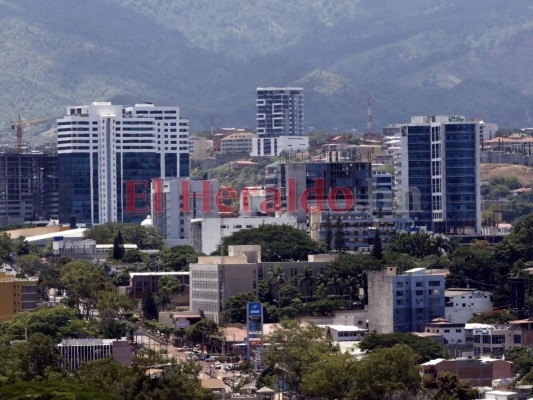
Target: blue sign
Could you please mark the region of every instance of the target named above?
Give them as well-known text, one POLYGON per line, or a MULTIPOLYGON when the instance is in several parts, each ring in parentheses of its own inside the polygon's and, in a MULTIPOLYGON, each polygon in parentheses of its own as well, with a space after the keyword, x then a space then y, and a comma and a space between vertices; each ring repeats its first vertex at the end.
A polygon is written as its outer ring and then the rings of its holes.
POLYGON ((259 302, 251 302, 253 303, 248 303, 248 316, 251 317, 261 317, 262 315, 262 304, 259 302))

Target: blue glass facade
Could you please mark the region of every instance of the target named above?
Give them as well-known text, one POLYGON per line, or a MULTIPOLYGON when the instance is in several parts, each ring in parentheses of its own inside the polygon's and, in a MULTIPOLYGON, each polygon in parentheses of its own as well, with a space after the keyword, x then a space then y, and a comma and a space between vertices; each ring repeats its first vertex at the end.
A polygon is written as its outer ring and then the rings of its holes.
MULTIPOLYGON (((59 218, 61 222, 69 222, 71 217, 76 217, 76 222, 83 223, 91 223, 91 176, 90 157, 88 153, 76 153, 72 154, 58 154, 58 171, 59 179, 58 183, 59 199, 59 218)), ((92 174, 93 178, 93 187, 98 187, 97 164, 97 155, 94 153, 92 174)), ((98 193, 95 189, 92 194, 95 206, 94 212, 98 214, 97 202, 98 200, 98 193)))
POLYGON ((408 126, 408 152, 409 190, 409 207, 410 215, 415 221, 415 225, 432 227, 432 204, 431 171, 431 144, 430 127, 429 126, 408 126))
MULTIPOLYGON (((117 173, 117 203, 118 220, 127 223, 139 223, 149 214, 150 184, 151 180, 161 176, 160 154, 151 152, 141 152, 137 153, 117 153, 116 169, 117 173), (135 212, 127 212, 128 195, 133 193, 127 193, 126 181, 146 181, 146 185, 135 185, 135 212)), ((59 154, 59 217, 62 222, 68 222, 71 217, 76 217, 76 222, 90 224, 92 220, 91 215, 91 195, 93 196, 93 208, 94 222, 98 223, 99 219, 98 210, 98 173, 97 169, 98 161, 97 154, 93 154, 93 190, 91 194, 90 167, 89 153, 59 154)), ((178 165, 177 154, 173 154, 165 154, 165 177, 177 177, 179 168, 181 176, 189 176, 189 155, 181 155, 178 165)))
POLYGON ((445 125, 445 158, 446 206, 446 219, 445 226, 437 226, 437 231, 454 231, 465 226, 470 226, 475 227, 477 218, 477 190, 476 177, 479 172, 476 160, 476 134, 475 124, 472 123, 468 124, 449 124, 445 125))

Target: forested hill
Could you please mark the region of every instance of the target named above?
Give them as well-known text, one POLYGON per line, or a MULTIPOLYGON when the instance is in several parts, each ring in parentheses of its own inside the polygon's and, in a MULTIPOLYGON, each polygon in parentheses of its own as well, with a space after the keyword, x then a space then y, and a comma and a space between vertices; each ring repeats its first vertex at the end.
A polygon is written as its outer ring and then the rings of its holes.
POLYGON ((271 85, 296 85, 305 87, 305 124, 319 128, 366 129, 367 95, 372 92, 375 127, 407 120, 412 113, 459 113, 492 121, 511 127, 533 126, 533 82, 530 71, 533 64, 533 3, 529 0, 506 2, 499 0, 379 0, 277 0, 255 1, 227 0, 93 0, 89 1, 55 0, 0 0, 0 90, 1 134, 7 135, 10 121, 19 113, 30 118, 60 115, 67 104, 106 100, 128 103, 141 100, 180 104, 194 131, 207 128, 211 117, 215 126, 255 126, 255 87, 271 85))

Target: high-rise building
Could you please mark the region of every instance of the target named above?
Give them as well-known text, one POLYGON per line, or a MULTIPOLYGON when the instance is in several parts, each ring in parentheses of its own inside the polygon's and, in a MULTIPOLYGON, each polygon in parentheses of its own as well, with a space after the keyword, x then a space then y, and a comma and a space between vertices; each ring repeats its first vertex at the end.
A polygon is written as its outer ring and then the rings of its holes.
POLYGON ((465 234, 480 232, 480 155, 479 122, 468 121, 462 116, 426 116, 424 117, 412 117, 411 123, 402 126, 401 141, 401 160, 397 164, 400 169, 399 180, 399 207, 413 219, 417 225, 435 233, 452 234, 465 234))
POLYGON ((188 120, 181 118, 179 106, 161 107, 148 102, 132 106, 113 105, 108 102, 100 102, 85 106, 69 106, 66 111, 66 115, 58 120, 59 191, 61 195, 59 202, 59 219, 66 222, 75 217, 77 223, 98 224, 112 221, 127 222, 139 222, 145 218, 150 209, 150 183, 153 178, 187 177, 189 173, 189 131, 188 120))
POLYGON ((0 224, 16 224, 28 221, 38 221, 54 219, 58 219, 58 162, 57 155, 50 151, 36 151, 20 152, 14 148, 6 148, 0 155, 0 224))
POLYGON ((260 88, 257 88, 257 133, 258 137, 254 138, 251 155, 254 156, 278 156, 283 152, 295 152, 307 150, 308 144, 308 138, 304 136, 303 113, 303 88, 291 87, 280 88, 276 87, 260 88))

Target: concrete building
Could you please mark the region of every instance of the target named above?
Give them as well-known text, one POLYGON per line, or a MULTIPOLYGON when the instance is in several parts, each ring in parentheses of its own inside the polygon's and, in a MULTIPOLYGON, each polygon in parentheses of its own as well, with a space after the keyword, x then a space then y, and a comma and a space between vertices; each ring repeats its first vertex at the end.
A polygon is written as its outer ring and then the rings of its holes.
POLYGON ((4 148, 0 154, 0 224, 18 224, 29 221, 48 221, 52 219, 58 219, 59 208, 58 201, 58 161, 57 154, 50 149, 44 152, 36 151, 20 151, 15 148, 4 148))
POLYGON ((425 116, 423 117, 412 117, 411 123, 402 126, 401 147, 401 159, 397 165, 400 171, 399 204, 401 211, 407 213, 416 223, 427 231, 445 234, 469 234, 481 232, 480 169, 480 143, 479 122, 468 121, 462 116, 425 116))
POLYGON ((149 288, 153 294, 158 292, 158 283, 160 278, 166 276, 171 276, 176 278, 181 284, 181 292, 177 294, 174 299, 174 303, 179 306, 188 305, 189 303, 189 295, 190 285, 189 281, 190 273, 187 271, 154 271, 150 272, 130 272, 130 281, 126 291, 130 296, 136 299, 141 299, 145 291, 149 288))
POLYGON ((467 347, 467 332, 465 329, 465 325, 461 323, 451 323, 444 319, 438 318, 433 321, 423 326, 423 333, 427 333, 436 335, 442 337, 442 343, 451 349, 464 350, 469 350, 467 347))
POLYGON ((473 289, 465 288, 450 288, 445 291, 445 318, 451 323, 465 324, 476 315, 492 310, 491 293, 473 289))
POLYGON ((16 278, 16 274, 9 266, 3 266, 0 270, 0 323, 11 320, 16 313, 36 310, 37 306, 37 278, 16 278))
POLYGON ((224 303, 227 298, 239 293, 257 293, 259 281, 267 278, 269 270, 277 264, 281 266, 288 279, 296 281, 300 272, 306 267, 310 267, 315 275, 324 271, 333 260, 335 256, 327 255, 310 255, 307 262, 284 262, 278 263, 261 261, 261 251, 259 245, 249 245, 247 246, 229 246, 228 256, 219 256, 199 257, 198 262, 189 265, 190 277, 190 310, 204 312, 206 317, 213 319, 217 323, 221 322, 221 315, 224 303))
POLYGON ((444 318, 444 276, 428 274, 425 268, 417 268, 407 271, 402 275, 397 275, 395 267, 388 267, 380 271, 368 271, 368 305, 370 326, 369 330, 376 333, 409 332, 422 331, 424 325, 436 318, 444 318))
POLYGON ((323 329, 326 337, 330 337, 332 341, 336 342, 351 341, 360 341, 369 330, 356 326, 350 325, 319 325, 319 327, 323 329))
POLYGON ((242 154, 248 156, 252 151, 252 147, 253 139, 258 137, 255 133, 248 131, 238 132, 229 135, 221 139, 221 144, 220 149, 221 153, 226 154, 242 154))
POLYGON ((73 217, 78 222, 93 224, 115 221, 122 222, 139 222, 144 219, 149 209, 149 195, 151 179, 159 177, 187 177, 189 173, 189 133, 188 120, 181 117, 179 106, 163 107, 148 103, 137 104, 130 107, 103 102, 99 102, 86 106, 68 106, 64 117, 57 119, 58 137, 57 145, 59 168, 59 219, 63 222, 69 222, 73 217))
POLYGON ((517 329, 512 325, 503 325, 499 326, 494 326, 476 327, 472 329, 473 345, 474 354, 479 356, 480 355, 503 354, 509 348, 522 346, 522 331, 517 329))
POLYGON ((208 147, 207 138, 203 137, 194 136, 190 136, 189 139, 190 159, 196 161, 208 158, 211 154, 208 147))
POLYGON ((63 367, 71 371, 76 371, 83 362, 93 361, 108 358, 112 358, 117 362, 123 365, 131 365, 133 356, 133 352, 129 342, 125 340, 111 339, 63 339, 58 346, 60 352, 63 358, 63 367))
POLYGON ((421 372, 425 382, 434 382, 439 374, 445 371, 453 373, 461 380, 465 380, 476 387, 485 386, 492 387, 492 381, 496 379, 505 379, 513 377, 512 370, 512 363, 501 359, 485 358, 477 359, 461 358, 447 360, 441 359, 437 359, 421 364, 421 372))
POLYGON ((252 148, 250 154, 251 157, 267 156, 272 157, 287 156, 291 156, 291 155, 303 157, 303 155, 309 148, 309 136, 283 136, 271 138, 263 138, 259 136, 256 137, 252 138, 252 148))
POLYGON ((259 87, 257 90, 257 98, 256 102, 257 110, 257 139, 254 140, 251 156, 278 156, 283 152, 289 152, 304 151, 308 148, 300 149, 303 143, 301 139, 291 140, 285 138, 304 137, 303 112, 303 88, 289 87, 282 88, 278 87, 269 87, 263 88, 259 87))
POLYGON ((245 217, 234 215, 226 216, 222 215, 219 217, 194 219, 190 221, 191 225, 191 235, 189 238, 189 243, 196 250, 205 254, 210 254, 216 250, 223 238, 243 229, 248 229, 257 228, 263 225, 290 225, 297 228, 297 221, 295 217, 288 215, 281 215, 273 217, 267 216, 255 216, 245 217))
POLYGON ((209 217, 214 218, 218 216, 217 194, 220 187, 218 180, 198 180, 187 178, 173 178, 161 179, 153 179, 151 186, 151 203, 152 225, 163 238, 167 246, 184 245, 191 243, 191 220, 209 217))

